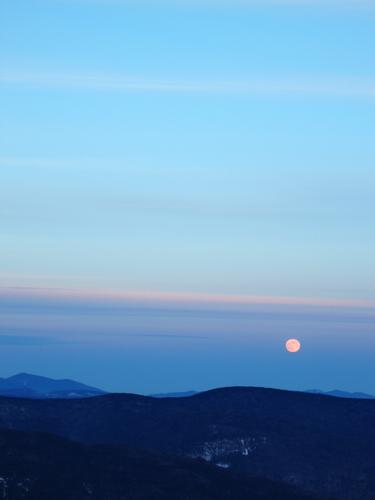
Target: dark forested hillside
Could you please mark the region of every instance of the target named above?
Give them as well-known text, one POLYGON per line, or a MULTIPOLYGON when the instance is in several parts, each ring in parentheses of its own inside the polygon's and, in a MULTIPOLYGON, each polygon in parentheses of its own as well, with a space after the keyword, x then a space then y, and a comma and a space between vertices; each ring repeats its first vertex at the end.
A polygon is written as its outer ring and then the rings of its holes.
POLYGON ((51 435, 1 430, 0 435, 0 498, 8 500, 187 500, 315 500, 289 486, 261 479, 246 479, 201 461, 164 455, 157 453, 132 450, 124 446, 108 445, 89 446, 71 442, 51 435))
POLYGON ((24 430, 49 432, 88 444, 100 443, 115 444, 121 443, 131 447, 196 458, 200 458, 249 477, 259 476, 292 484, 319 495, 331 495, 344 500, 375 499, 375 401, 343 399, 311 394, 253 388, 227 388, 210 391, 186 398, 161 399, 122 394, 79 400, 44 400, 0 399, 0 427, 24 430))

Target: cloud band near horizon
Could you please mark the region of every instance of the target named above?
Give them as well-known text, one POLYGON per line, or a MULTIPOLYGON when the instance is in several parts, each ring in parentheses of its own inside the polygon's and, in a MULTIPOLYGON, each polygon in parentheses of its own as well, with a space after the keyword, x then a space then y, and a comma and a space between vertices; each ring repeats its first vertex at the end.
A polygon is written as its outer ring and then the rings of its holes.
POLYGON ((139 5, 144 6, 162 6, 185 7, 199 7, 203 8, 212 7, 230 7, 247 8, 267 6, 273 6, 312 7, 316 6, 321 7, 360 7, 373 8, 374 4, 372 0, 60 0, 69 3, 93 5, 135 6, 139 5))
POLYGON ((212 80, 194 79, 178 80, 166 78, 158 79, 147 77, 136 77, 119 74, 82 73, 66 72, 62 73, 52 72, 20 72, 16 70, 4 70, 0 75, 0 84, 4 86, 13 85, 35 88, 48 88, 58 90, 76 90, 131 93, 138 92, 172 94, 180 93, 195 94, 208 94, 256 96, 288 96, 295 97, 302 96, 307 97, 360 98, 375 99, 375 79, 370 78, 336 77, 291 76, 255 77, 233 80, 212 80))
POLYGON ((49 287, 27 286, 0 287, 0 298, 29 298, 63 300, 80 300, 110 302, 138 302, 180 304, 202 305, 243 306, 261 305, 268 306, 297 306, 329 308, 350 308, 375 309, 375 301, 371 300, 309 297, 274 296, 226 294, 191 292, 140 291, 123 291, 103 289, 95 289, 73 288, 53 286, 49 287))

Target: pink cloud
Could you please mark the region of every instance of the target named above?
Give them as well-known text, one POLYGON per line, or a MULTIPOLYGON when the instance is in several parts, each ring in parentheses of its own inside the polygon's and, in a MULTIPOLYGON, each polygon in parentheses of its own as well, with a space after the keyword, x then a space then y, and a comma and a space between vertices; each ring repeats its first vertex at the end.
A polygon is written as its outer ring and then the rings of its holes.
POLYGON ((210 293, 186 292, 142 291, 123 291, 104 289, 92 289, 57 287, 18 286, 10 287, 0 287, 0 296, 7 297, 30 297, 50 299, 75 300, 92 300, 124 302, 141 302, 179 304, 191 304, 197 306, 213 305, 228 306, 249 306, 253 305, 276 306, 295 306, 333 308, 356 308, 375 309, 375 301, 360 299, 345 299, 310 297, 271 296, 257 295, 219 294, 210 293))

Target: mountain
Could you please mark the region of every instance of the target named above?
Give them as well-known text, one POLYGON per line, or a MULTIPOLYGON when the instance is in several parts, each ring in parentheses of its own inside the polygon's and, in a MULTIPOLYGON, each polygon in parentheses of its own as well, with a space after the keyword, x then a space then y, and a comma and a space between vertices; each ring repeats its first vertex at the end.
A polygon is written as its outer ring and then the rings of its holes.
POLYGON ((314 389, 306 391, 306 392, 315 394, 319 394, 343 398, 362 399, 375 399, 375 396, 366 393, 358 392, 349 392, 338 390, 334 390, 326 392, 320 390, 314 389))
POLYGON ((184 392, 164 393, 155 394, 151 394, 150 396, 156 398, 175 398, 186 397, 190 397, 198 393, 197 391, 186 391, 184 392))
POLYGON ((45 377, 33 375, 25 373, 21 373, 7 378, 0 378, 0 395, 3 396, 38 399, 59 398, 83 398, 96 396, 106 394, 101 390, 69 379, 57 380, 45 377))
POLYGON ((186 398, 155 398, 130 394, 111 394, 93 398, 74 400, 39 400, 0 398, 0 428, 52 433, 91 445, 95 444, 124 445, 153 452, 173 454, 181 457, 200 458, 210 463, 236 472, 247 478, 262 477, 272 480, 289 483, 319 497, 330 496, 342 500, 374 500, 375 493, 375 401, 329 397, 317 394, 244 387, 233 387, 205 392, 186 398))
MULTIPOLYGON (((327 392, 316 389, 312 389, 304 392, 315 394, 318 394, 337 397, 345 398, 362 399, 375 399, 375 396, 366 393, 358 392, 349 392, 338 390, 327 391, 327 392)), ((170 398, 189 397, 198 394, 198 391, 183 391, 185 392, 164 393, 150 394, 150 397, 161 398, 170 398)))
POLYGON ((223 470, 201 461, 130 449, 124 446, 113 445, 89 446, 72 442, 68 440, 45 434, 0 430, 0 498, 7 500, 89 500, 146 500, 237 500, 241 499, 262 500, 314 500, 312 496, 304 495, 293 487, 263 479, 245 479, 229 471, 223 470))

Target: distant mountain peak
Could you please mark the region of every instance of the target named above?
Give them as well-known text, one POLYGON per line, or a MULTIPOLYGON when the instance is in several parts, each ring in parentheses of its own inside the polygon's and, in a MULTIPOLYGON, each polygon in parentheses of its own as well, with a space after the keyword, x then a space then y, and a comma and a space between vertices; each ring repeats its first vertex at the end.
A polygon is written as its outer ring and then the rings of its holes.
POLYGON ((361 399, 375 399, 375 396, 366 393, 360 392, 349 392, 336 389, 334 390, 328 391, 324 391, 317 389, 311 389, 304 392, 315 394, 319 394, 322 395, 342 398, 361 399))
POLYGON ((160 393, 152 394, 149 396, 156 398, 179 398, 190 397, 195 395, 198 394, 198 391, 191 390, 191 391, 178 392, 166 393, 160 393))
POLYGON ((6 378, 0 378, 0 396, 35 398, 45 399, 54 398, 73 398, 97 396, 106 393, 100 389, 93 387, 68 379, 54 379, 47 377, 23 372, 6 378))

